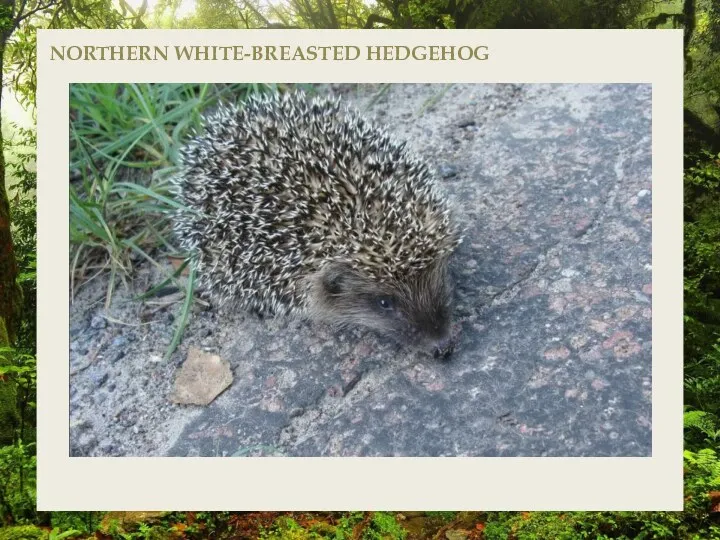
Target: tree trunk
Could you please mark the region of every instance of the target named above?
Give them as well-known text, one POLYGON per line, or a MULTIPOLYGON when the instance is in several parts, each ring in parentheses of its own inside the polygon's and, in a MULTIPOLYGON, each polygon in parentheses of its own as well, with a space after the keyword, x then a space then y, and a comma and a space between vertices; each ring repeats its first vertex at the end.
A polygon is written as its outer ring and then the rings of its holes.
MULTIPOLYGON (((18 271, 11 234, 11 221, 9 201, 6 186, 6 177, 3 136, 0 129, 0 318, 4 324, 11 345, 15 342, 21 303, 21 291, 16 281, 18 271)), ((3 34, 0 46, 0 90, 3 82, 4 53, 7 36, 3 34)), ((0 92, 0 124, 2 120, 2 96, 0 92)))
MULTIPOLYGON (((0 348, 10 348, 15 342, 21 303, 21 290, 17 283, 17 266, 12 242, 9 200, 6 189, 4 147, 4 140, 0 128, 0 348)), ((11 378, 0 378, 0 445, 5 446, 14 442, 19 421, 17 406, 17 387, 11 378)), ((0 127, 2 119, 2 91, 5 46, 11 32, 6 25, 8 21, 1 21, 4 27, 0 39, 0 127)), ((12 357, 11 352, 0 352, 0 365, 12 365, 12 357)))

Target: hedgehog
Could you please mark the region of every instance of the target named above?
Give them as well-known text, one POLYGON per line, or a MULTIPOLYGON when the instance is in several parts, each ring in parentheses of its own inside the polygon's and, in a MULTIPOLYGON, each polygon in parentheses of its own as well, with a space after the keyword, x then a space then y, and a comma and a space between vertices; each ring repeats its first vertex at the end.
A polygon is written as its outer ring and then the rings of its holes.
POLYGON ((203 131, 194 134, 179 152, 179 168, 173 179, 174 191, 184 208, 175 215, 173 227, 181 248, 190 254, 200 290, 215 303, 265 314, 297 316, 343 326, 360 324, 444 358, 451 353, 455 344, 451 328, 451 288, 448 259, 463 237, 452 216, 451 205, 434 180, 432 167, 384 129, 335 97, 308 97, 303 91, 260 95, 248 99, 241 106, 223 104, 203 118, 203 131))

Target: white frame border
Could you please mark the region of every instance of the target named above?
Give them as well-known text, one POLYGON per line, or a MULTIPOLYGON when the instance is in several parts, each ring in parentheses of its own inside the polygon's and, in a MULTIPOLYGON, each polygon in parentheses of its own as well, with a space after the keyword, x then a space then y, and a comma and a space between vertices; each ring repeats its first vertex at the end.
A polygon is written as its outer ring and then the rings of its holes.
POLYGON ((39 30, 38 35, 38 473, 37 505, 39 510, 359 510, 683 510, 682 439, 682 126, 683 59, 681 30, 634 31, 624 30, 345 31, 323 30, 177 31, 39 30), (263 82, 639 82, 652 84, 653 212, 653 346, 652 458, 69 458, 69 298, 67 276, 68 226, 67 164, 68 160, 68 86, 70 82, 227 82, 231 80, 263 82), (489 59, 485 61, 378 61, 254 62, 50 61, 50 45, 178 44, 403 45, 488 45, 489 59))

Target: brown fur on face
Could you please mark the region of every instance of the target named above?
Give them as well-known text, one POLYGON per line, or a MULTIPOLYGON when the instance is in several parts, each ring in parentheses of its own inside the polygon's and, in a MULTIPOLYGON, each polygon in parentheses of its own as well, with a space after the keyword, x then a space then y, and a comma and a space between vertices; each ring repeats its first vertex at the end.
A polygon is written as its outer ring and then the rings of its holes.
POLYGON ((356 324, 372 328, 384 334, 390 335, 402 342, 427 345, 440 343, 449 338, 451 319, 451 289, 448 277, 447 259, 443 259, 423 270, 391 280, 380 282, 353 268, 349 264, 335 262, 327 264, 312 277, 310 287, 309 315, 313 318, 342 325, 356 324))

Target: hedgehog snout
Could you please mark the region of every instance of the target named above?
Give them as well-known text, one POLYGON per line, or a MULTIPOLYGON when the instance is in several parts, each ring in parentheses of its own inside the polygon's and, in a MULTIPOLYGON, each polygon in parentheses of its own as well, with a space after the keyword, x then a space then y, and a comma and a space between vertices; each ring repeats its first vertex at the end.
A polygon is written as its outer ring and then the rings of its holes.
POLYGON ((433 344, 433 354, 434 358, 441 360, 447 360, 449 356, 453 353, 456 345, 456 340, 453 336, 449 336, 436 341, 433 344))
POLYGON ((451 355, 455 348, 457 339, 453 332, 450 318, 446 314, 438 317, 437 314, 433 318, 416 323, 412 333, 415 336, 410 339, 416 343, 421 343, 423 348, 429 352, 437 359, 445 360, 451 355))

